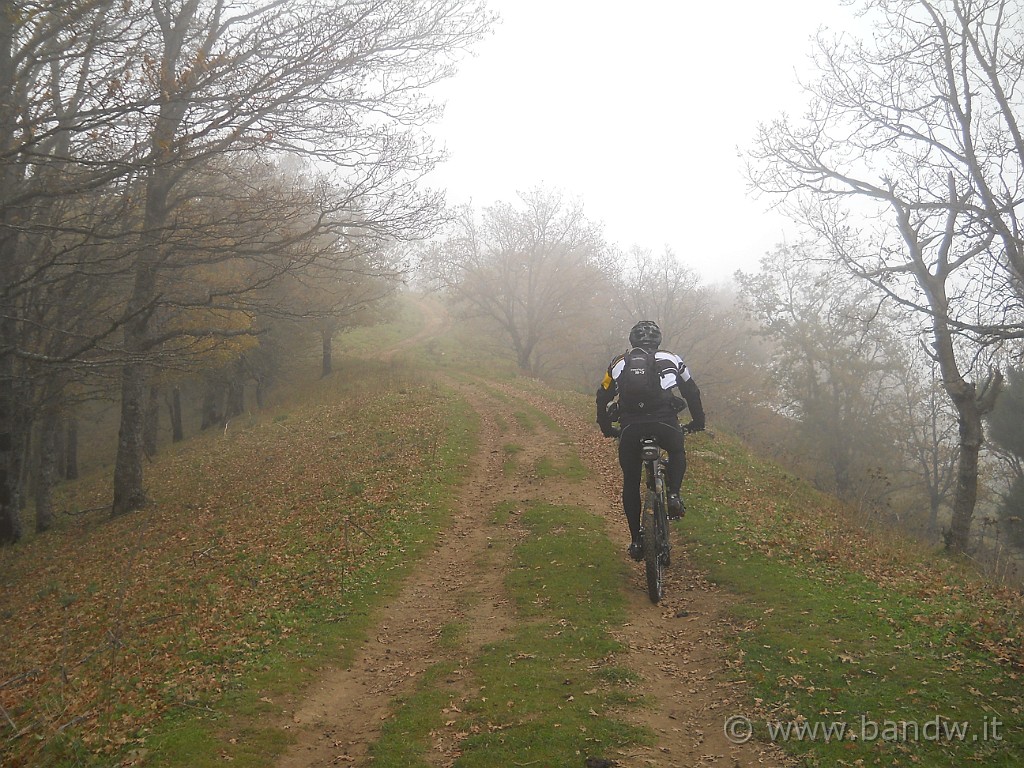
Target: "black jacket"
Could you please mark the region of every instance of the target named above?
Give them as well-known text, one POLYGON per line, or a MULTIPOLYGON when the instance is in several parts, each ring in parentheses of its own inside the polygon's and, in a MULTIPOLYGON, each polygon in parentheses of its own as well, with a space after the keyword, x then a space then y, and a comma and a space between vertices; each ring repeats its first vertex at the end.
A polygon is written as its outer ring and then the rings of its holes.
MULTIPOLYGON (((670 396, 672 387, 676 387, 685 400, 695 428, 704 429, 705 417, 699 389, 681 357, 663 350, 658 350, 655 354, 656 364, 660 375, 661 385, 667 395, 652 409, 642 414, 618 413, 618 420, 623 427, 633 423, 656 421, 678 423, 677 413, 679 409, 670 396)), ((596 395, 597 423, 609 427, 613 419, 608 413, 607 407, 618 395, 617 380, 623 371, 625 355, 619 355, 609 365, 596 395)))

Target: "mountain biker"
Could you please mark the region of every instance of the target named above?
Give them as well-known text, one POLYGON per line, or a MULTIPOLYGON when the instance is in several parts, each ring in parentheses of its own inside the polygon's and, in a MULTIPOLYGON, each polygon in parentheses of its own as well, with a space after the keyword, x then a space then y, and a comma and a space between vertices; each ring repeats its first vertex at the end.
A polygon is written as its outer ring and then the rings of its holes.
POLYGON ((619 437, 618 453, 623 475, 622 503, 632 537, 628 552, 635 561, 643 558, 640 532, 642 459, 640 446, 641 438, 650 435, 668 454, 666 478, 668 494, 668 517, 678 519, 686 512, 679 494, 686 467, 684 432, 702 431, 705 427, 705 416, 698 387, 681 357, 661 349, 662 333, 655 321, 643 320, 634 325, 629 334, 630 350, 612 360, 596 394, 597 422, 605 437, 619 437), (684 408, 689 408, 692 420, 681 428, 677 413, 684 408), (685 402, 671 394, 672 387, 677 387, 685 402), (612 426, 616 416, 621 428, 612 426), (641 370, 646 364, 652 368, 646 372, 641 370), (645 387, 649 390, 645 396, 641 390, 645 387))

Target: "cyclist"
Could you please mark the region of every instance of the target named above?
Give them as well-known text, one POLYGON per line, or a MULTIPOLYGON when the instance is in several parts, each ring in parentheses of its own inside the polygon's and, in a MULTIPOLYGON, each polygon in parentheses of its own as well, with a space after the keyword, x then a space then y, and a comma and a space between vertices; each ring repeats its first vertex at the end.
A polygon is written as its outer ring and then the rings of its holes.
POLYGON ((634 325, 629 334, 630 350, 612 360, 596 395, 597 422, 605 437, 619 437, 618 453, 623 475, 622 503, 632 537, 628 552, 635 561, 643 558, 640 534, 642 460, 639 443, 644 436, 651 435, 668 454, 666 478, 668 494, 668 514, 671 519, 679 519, 686 512, 679 494, 686 467, 684 432, 702 431, 705 427, 705 416, 698 387, 681 357, 661 349, 662 333, 655 321, 643 320, 634 325), (677 413, 684 408, 689 408, 692 420, 681 428, 677 413), (680 391, 683 401, 670 392, 674 386, 680 391), (621 428, 612 426, 616 416, 621 428))

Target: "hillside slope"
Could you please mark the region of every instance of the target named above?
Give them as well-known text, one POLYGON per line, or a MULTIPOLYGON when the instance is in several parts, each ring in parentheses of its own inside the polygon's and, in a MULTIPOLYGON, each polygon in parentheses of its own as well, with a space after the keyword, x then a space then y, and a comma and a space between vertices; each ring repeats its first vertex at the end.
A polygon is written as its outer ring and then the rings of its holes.
MULTIPOLYGON (((1020 600, 994 591, 962 567, 890 536, 870 535, 849 525, 841 507, 724 436, 697 435, 690 443, 691 470, 684 488, 690 512, 674 529, 676 549, 665 601, 655 608, 647 599, 639 566, 626 559, 614 447, 592 427, 589 398, 551 390, 495 364, 468 366, 448 320, 436 304, 419 302, 387 333, 351 334, 342 371, 308 388, 300 401, 166 452, 150 469, 153 508, 118 521, 96 514, 67 517, 61 531, 0 552, 5 591, 0 630, 11 642, 0 662, 4 765, 286 766, 373 765, 820 765, 1018 765, 1022 756, 1020 600), (369 355, 363 338, 396 340, 369 355), (847 727, 846 731, 790 730, 814 725, 847 727), (961 737, 947 724, 970 724, 961 737)), ((66 489, 69 507, 88 509, 102 502, 106 480, 94 476, 66 489)))

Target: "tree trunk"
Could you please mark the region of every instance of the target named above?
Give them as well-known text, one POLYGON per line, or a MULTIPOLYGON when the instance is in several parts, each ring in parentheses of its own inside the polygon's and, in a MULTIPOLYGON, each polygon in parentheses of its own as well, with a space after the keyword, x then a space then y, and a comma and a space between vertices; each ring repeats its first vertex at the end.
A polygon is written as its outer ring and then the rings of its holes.
POLYGON ((517 343, 516 347, 517 361, 517 365, 522 372, 530 376, 535 376, 537 373, 531 360, 534 348, 533 344, 525 345, 520 345, 517 343))
MULTIPOLYGON (((143 433, 147 407, 147 378, 148 366, 136 361, 149 352, 149 322, 156 295, 156 263, 158 246, 154 242, 153 247, 140 256, 136 268, 133 290, 128 306, 130 320, 125 325, 125 351, 130 360, 122 369, 120 426, 114 476, 112 515, 117 516, 144 507, 147 501, 144 485, 143 459, 144 455, 143 433)), ((147 221, 158 218, 147 211, 147 221)), ((152 224, 148 231, 155 233, 156 225, 152 224)), ((153 206, 152 201, 147 201, 147 209, 153 206)))
POLYGON ((183 431, 180 388, 176 385, 171 389, 169 404, 169 412, 172 435, 172 441, 176 443, 183 440, 183 431))
POLYGON ((256 406, 258 410, 262 410, 264 406, 264 393, 266 385, 264 376, 257 374, 255 378, 256 383, 255 392, 256 406))
POLYGON ((59 460, 58 446, 59 442, 60 418, 58 410, 53 407, 47 407, 44 412, 40 427, 38 462, 35 480, 35 502, 36 532, 43 532, 52 528, 54 521, 52 501, 52 491, 55 483, 59 460))
POLYGON ((322 348, 322 377, 326 377, 332 373, 332 346, 333 334, 327 330, 321 330, 322 348))
MULTIPOLYGON (((33 399, 25 383, 16 381, 13 358, 0 358, 0 543, 13 543, 21 539, 24 530, 20 512, 24 506, 24 495, 25 477, 29 463, 26 459, 30 446, 29 433, 32 423, 32 416, 27 405, 33 399)), ((10 339, 9 328, 4 326, 0 339, 10 339)), ((0 321, 0 325, 9 326, 11 321, 0 321)))
POLYGON ((228 382, 225 412, 225 420, 239 416, 244 413, 244 383, 236 378, 232 377, 228 382))
MULTIPOLYGON (((14 362, 11 356, 0 356, 0 543, 15 543, 23 536, 18 494, 19 473, 15 459, 16 447, 21 443, 16 438, 15 419, 14 362)), ((12 7, 6 5, 0 15, 0 152, 5 158, 13 156, 16 122, 16 69, 12 54, 15 36, 14 22, 17 14, 12 7)), ((14 284, 18 236, 15 224, 16 213, 5 204, 0 209, 0 218, 5 226, 0 233, 0 284, 7 286, 14 284)), ((0 196, 16 193, 19 182, 18 172, 14 163, 9 160, 0 165, 0 196)), ((15 341, 16 327, 12 312, 5 306, 0 309, 0 345, 10 349, 15 341)))
POLYGON ((955 494, 950 528, 945 537, 946 548, 951 552, 962 553, 967 551, 972 520, 977 498, 978 472, 978 460, 983 438, 983 427, 973 384, 959 382, 960 386, 951 386, 951 396, 958 415, 960 449, 955 494))
MULTIPOLYGON (((168 202, 173 181, 172 171, 167 165, 150 171, 146 186, 146 198, 142 237, 144 246, 136 261, 131 295, 127 307, 127 321, 124 327, 124 345, 129 361, 122 369, 121 418, 114 475, 114 495, 111 515, 117 516, 145 506, 147 499, 144 487, 143 457, 144 453, 143 431, 147 408, 148 367, 138 360, 153 352, 150 337, 150 322, 157 296, 157 276, 167 247, 161 240, 161 231, 167 220, 168 202)), ((166 159, 173 143, 174 123, 163 118, 164 104, 154 135, 154 156, 166 159)))
POLYGON ((78 466, 78 430, 77 419, 71 417, 67 420, 64 458, 65 462, 64 475, 65 479, 77 479, 79 475, 78 466))
POLYGON ((55 477, 57 482, 68 479, 65 473, 66 467, 66 463, 65 458, 67 454, 66 444, 67 434, 63 417, 61 417, 56 426, 54 447, 55 461, 55 477))
POLYGON ((217 382, 210 380, 206 385, 203 398, 201 420, 201 431, 213 426, 223 424, 220 407, 221 393, 220 388, 217 382))
MULTIPOLYGON (((27 500, 25 490, 28 484, 31 467, 32 435, 35 414, 26 408, 22 407, 17 410, 18 419, 16 430, 17 441, 13 460, 18 476, 18 501, 20 511, 26 508, 27 500)), ((31 396, 24 386, 17 387, 19 402, 26 403, 31 402, 31 396)))
MULTIPOLYGON (((960 373, 955 354, 950 330, 944 322, 938 321, 934 325, 935 349, 944 387, 956 410, 959 428, 959 453, 951 525, 945 536, 946 551, 956 554, 964 554, 968 548, 970 530, 977 499, 979 454, 984 440, 982 416, 993 408, 1002 384, 1002 375, 997 371, 992 372, 979 395, 975 384, 965 381, 960 373)), ((933 302, 932 307, 939 306, 946 312, 947 305, 933 302)))
POLYGON ((18 542, 23 534, 17 491, 18 474, 15 470, 14 453, 15 446, 13 409, 11 405, 11 392, 13 388, 10 379, 0 370, 0 543, 5 544, 18 542))
POLYGON ((926 530, 929 537, 935 537, 938 531, 938 515, 941 504, 941 499, 934 488, 929 488, 928 492, 929 502, 929 512, 926 530))
POLYGON ((143 462, 143 431, 146 385, 144 367, 137 363, 130 363, 124 366, 122 373, 122 389, 121 418, 114 475, 114 496, 112 504, 112 515, 117 516, 145 507, 147 500, 144 487, 143 462))
POLYGON ((143 426, 143 448, 145 456, 151 458, 157 455, 158 449, 159 421, 159 385, 150 385, 143 426))

